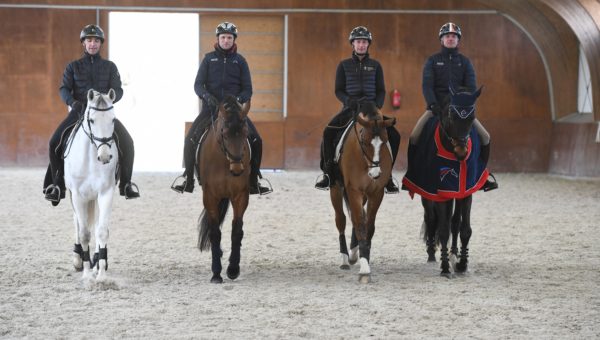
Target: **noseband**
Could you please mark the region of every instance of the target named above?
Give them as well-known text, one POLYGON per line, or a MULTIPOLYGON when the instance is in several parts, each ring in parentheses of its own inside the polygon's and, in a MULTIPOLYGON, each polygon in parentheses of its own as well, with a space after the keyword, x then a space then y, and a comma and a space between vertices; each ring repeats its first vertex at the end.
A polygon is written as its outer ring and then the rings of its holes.
MULTIPOLYGON (((87 118, 87 122, 89 133, 83 129, 84 133, 88 136, 91 142, 96 148, 97 150, 103 145, 107 145, 110 149, 112 145, 111 141, 115 141, 113 136, 100 138, 95 136, 92 131, 91 126, 91 121, 89 117, 89 110, 88 111, 87 118), (95 143, 99 141, 99 144, 95 143)), ((107 108, 102 108, 92 107, 88 108, 96 111, 100 111, 105 112, 110 110, 114 108, 111 106, 107 108)))

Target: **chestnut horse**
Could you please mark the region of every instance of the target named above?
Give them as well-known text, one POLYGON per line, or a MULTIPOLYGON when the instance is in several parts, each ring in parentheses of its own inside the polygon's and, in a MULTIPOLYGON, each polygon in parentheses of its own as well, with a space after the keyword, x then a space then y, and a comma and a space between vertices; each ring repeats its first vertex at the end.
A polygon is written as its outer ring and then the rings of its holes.
POLYGON ((391 150, 386 147, 388 138, 386 128, 395 124, 395 119, 386 119, 373 103, 367 103, 362 105, 360 112, 356 117, 356 121, 347 133, 347 137, 343 142, 343 152, 338 162, 341 178, 331 187, 330 194, 332 204, 336 215, 335 220, 339 235, 341 262, 340 268, 347 269, 357 261, 357 251, 360 255, 360 262, 359 281, 364 282, 370 282, 370 268, 369 263, 371 243, 375 228, 375 218, 384 195, 384 188, 391 175, 392 167, 392 159, 391 150), (351 242, 351 254, 349 257, 345 236, 346 217, 343 210, 343 201, 345 201, 350 213, 353 227, 351 242))
POLYGON ((203 193, 203 202, 204 208, 199 219, 199 232, 198 247, 201 251, 211 249, 212 255, 212 283, 222 283, 223 279, 220 274, 222 269, 221 262, 222 252, 220 244, 221 238, 221 227, 231 201, 233 209, 232 234, 231 238, 232 244, 227 275, 232 281, 239 276, 240 251, 243 234, 243 217, 249 202, 250 149, 247 139, 248 134, 247 115, 250 108, 250 102, 240 105, 233 96, 226 96, 220 105, 217 118, 212 122, 197 158, 198 169, 203 193))

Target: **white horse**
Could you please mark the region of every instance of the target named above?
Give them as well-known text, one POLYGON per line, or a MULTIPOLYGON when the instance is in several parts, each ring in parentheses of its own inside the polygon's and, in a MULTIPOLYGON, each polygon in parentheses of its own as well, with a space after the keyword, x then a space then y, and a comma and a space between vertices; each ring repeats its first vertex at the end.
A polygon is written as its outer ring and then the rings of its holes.
POLYGON ((75 128, 65 149, 65 157, 64 166, 66 187, 69 191, 74 214, 75 234, 74 265, 77 270, 83 270, 83 277, 92 275, 92 268, 96 265, 97 271, 96 280, 101 281, 105 279, 108 265, 107 258, 107 245, 109 234, 109 225, 114 191, 116 186, 116 173, 118 161, 118 151, 113 137, 115 116, 113 104, 116 95, 114 90, 110 89, 108 94, 102 94, 92 89, 87 92, 88 103, 81 121, 75 128), (95 231, 95 238, 96 244, 94 258, 90 262, 89 244, 92 227, 95 231))

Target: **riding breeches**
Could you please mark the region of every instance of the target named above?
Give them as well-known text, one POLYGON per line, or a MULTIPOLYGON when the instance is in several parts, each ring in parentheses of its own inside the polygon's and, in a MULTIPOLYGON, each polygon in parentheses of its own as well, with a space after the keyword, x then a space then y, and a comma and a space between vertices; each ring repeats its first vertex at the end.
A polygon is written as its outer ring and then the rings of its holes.
MULTIPOLYGON (((409 142, 414 145, 418 144, 417 143, 423 128, 428 120, 435 114, 430 110, 426 110, 417 122, 411 133, 409 142)), ((488 145, 490 142, 490 136, 489 132, 485 129, 479 120, 476 117, 473 124, 479 135, 481 142, 482 146, 488 145)))
MULTIPOLYGON (((64 160, 63 156, 64 152, 63 148, 66 140, 80 117, 80 113, 76 111, 72 110, 64 120, 60 124, 52 136, 49 143, 49 152, 50 164, 47 171, 44 182, 44 188, 51 184, 54 184, 64 188, 64 160)), ((119 149, 120 173, 120 187, 123 187, 131 181, 134 158, 134 145, 131 136, 119 120, 115 120, 114 131, 116 144, 119 149)))

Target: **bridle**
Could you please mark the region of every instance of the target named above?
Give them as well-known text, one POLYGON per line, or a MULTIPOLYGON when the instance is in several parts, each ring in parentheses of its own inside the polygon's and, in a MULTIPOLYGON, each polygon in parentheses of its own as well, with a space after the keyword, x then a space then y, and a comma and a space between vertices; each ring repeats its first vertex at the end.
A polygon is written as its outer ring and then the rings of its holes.
MULTIPOLYGON (((360 134, 356 128, 357 123, 354 124, 355 133, 357 137, 361 150, 363 157, 367 163, 369 169, 376 168, 380 166, 380 161, 374 161, 372 157, 370 157, 365 149, 366 144, 363 137, 363 133, 366 128, 365 127, 361 128, 360 134)), ((372 136, 380 136, 382 128, 378 126, 379 121, 384 121, 377 116, 374 121, 375 125, 371 128, 371 132, 372 136)))
MULTIPOLYGON (((230 163, 231 164, 237 164, 242 163, 244 155, 243 149, 239 157, 234 156, 231 152, 227 147, 227 143, 225 143, 226 137, 224 133, 224 128, 222 125, 217 135, 217 141, 219 145, 221 150, 224 154, 230 163)), ((216 130, 216 124, 214 124, 216 121, 221 120, 225 123, 224 119, 222 117, 218 117, 217 119, 213 121, 213 130, 216 130)), ((246 118, 243 118, 241 124, 246 124, 246 118)))
POLYGON ((95 146, 97 150, 103 145, 107 145, 110 149, 114 140, 114 134, 109 137, 103 137, 101 138, 94 135, 91 128, 91 120, 89 117, 89 110, 92 110, 104 112, 114 109, 112 105, 107 108, 99 108, 90 106, 86 114, 86 119, 89 132, 84 129, 82 129, 89 139, 91 143, 95 146), (99 144, 95 143, 99 141, 99 144))
MULTIPOLYGON (((470 138, 470 134, 468 134, 463 138, 455 138, 449 135, 444 125, 440 122, 439 127, 440 125, 440 129, 444 134, 444 135, 450 142, 453 146, 462 145, 467 145, 470 138)), ((465 119, 469 117, 474 112, 475 108, 474 106, 470 106, 470 111, 464 110, 459 111, 455 105, 449 105, 448 110, 448 115, 447 120, 452 123, 452 119, 450 117, 452 111, 456 112, 456 113, 460 119, 465 119)))

